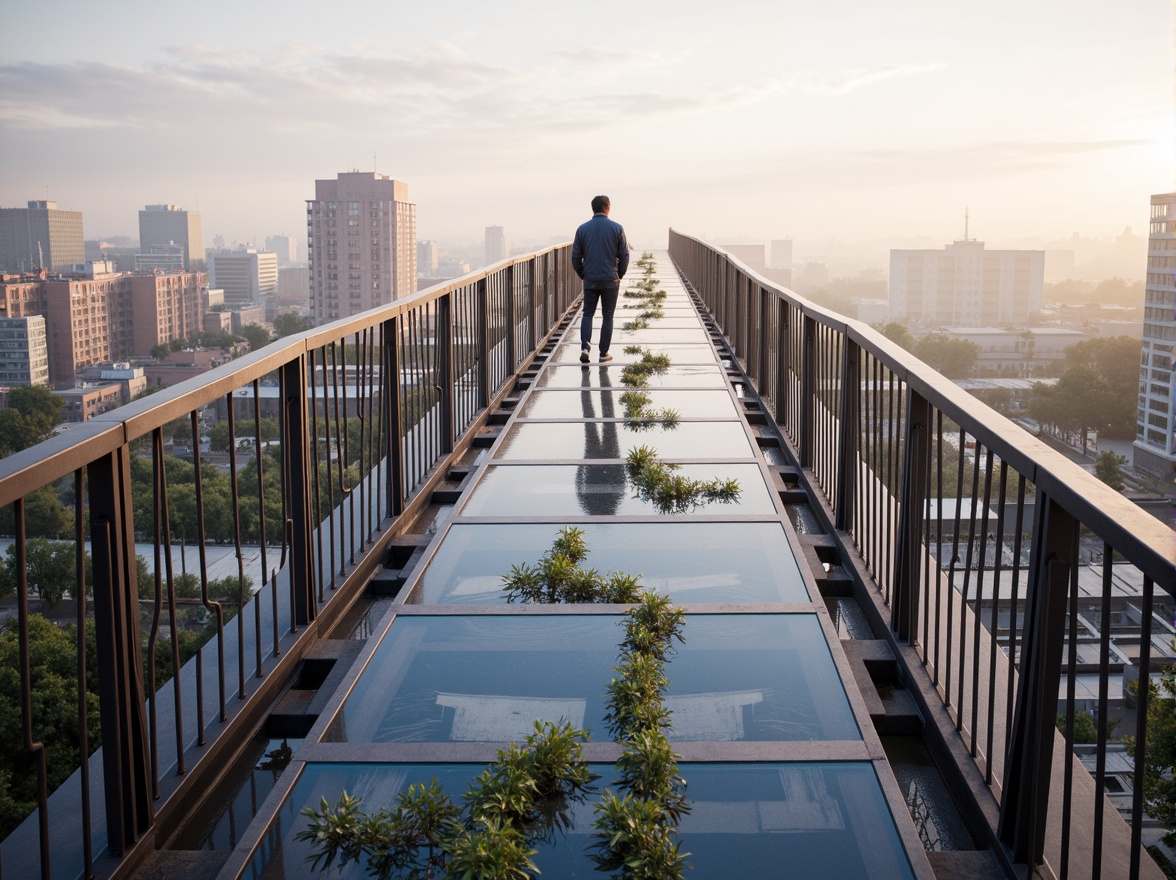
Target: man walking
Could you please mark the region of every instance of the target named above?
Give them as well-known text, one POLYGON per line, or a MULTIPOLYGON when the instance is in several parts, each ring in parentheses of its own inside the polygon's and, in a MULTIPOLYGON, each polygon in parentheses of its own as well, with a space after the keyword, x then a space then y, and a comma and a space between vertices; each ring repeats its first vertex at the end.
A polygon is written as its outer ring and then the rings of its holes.
POLYGON ((593 320, 599 302, 602 314, 599 350, 599 361, 604 364, 613 359, 609 351, 611 342, 613 323, 621 282, 627 270, 629 259, 629 250, 623 227, 608 217, 611 205, 608 196, 599 195, 592 199, 593 218, 578 227, 575 234, 572 250, 572 267, 583 282, 584 310, 581 325, 581 363, 588 364, 593 320))

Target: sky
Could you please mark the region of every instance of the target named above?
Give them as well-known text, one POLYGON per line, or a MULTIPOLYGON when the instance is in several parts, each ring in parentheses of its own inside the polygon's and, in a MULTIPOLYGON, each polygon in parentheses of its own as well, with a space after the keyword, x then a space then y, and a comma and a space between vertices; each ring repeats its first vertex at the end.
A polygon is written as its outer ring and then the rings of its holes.
POLYGON ((112 0, 5 0, 0 15, 0 207, 22 207, 30 199, 55 199, 60 208, 83 211, 86 238, 137 234, 137 213, 145 204, 170 203, 201 211, 205 237, 261 243, 271 234, 305 235, 305 200, 314 197, 314 180, 350 170, 376 171, 407 182, 421 239, 480 241, 487 225, 503 225, 511 243, 569 238, 597 193, 608 194, 635 247, 665 247, 668 227, 711 240, 861 240, 893 236, 961 237, 967 208, 971 235, 989 240, 1146 232, 1149 195, 1174 190, 1174 0, 888 0, 769 0, 597 2, 446 0, 188 2, 112 0))

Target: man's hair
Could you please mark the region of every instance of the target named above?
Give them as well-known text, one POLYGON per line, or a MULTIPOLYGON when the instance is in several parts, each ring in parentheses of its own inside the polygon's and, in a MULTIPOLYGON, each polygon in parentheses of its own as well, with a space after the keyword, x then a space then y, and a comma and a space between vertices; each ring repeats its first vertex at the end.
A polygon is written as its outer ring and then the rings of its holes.
POLYGON ((602 195, 598 195, 591 200, 591 207, 594 214, 603 212, 610 207, 610 200, 608 196, 602 195))

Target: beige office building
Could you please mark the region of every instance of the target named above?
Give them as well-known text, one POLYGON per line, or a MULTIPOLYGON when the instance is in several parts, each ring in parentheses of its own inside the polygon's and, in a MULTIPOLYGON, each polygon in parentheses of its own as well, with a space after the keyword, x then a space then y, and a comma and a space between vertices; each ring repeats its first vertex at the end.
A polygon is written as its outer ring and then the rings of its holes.
POLYGON ((66 271, 85 262, 85 251, 81 211, 58 210, 56 200, 27 201, 27 208, 0 208, 0 271, 23 273, 44 269, 54 272, 66 271))
POLYGON ((382 306, 416 291, 416 248, 415 205, 408 201, 407 184, 373 172, 340 173, 336 180, 316 180, 315 199, 307 201, 308 248, 311 299, 314 321, 319 324, 382 306))
POLYGON ((183 247, 182 270, 203 270, 205 258, 203 242, 201 216, 198 212, 185 210, 177 204, 148 205, 139 212, 140 252, 146 254, 161 252, 152 249, 163 249, 172 246, 183 247))

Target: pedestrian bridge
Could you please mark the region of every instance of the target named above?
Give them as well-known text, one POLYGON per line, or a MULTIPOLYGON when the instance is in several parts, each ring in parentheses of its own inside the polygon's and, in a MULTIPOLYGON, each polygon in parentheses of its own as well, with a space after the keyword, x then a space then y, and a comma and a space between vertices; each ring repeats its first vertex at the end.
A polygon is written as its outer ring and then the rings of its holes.
MULTIPOLYGON (((646 270, 666 296, 654 315, 635 297, 621 297, 610 364, 579 363, 577 293, 565 246, 516 259, 388 307, 296 336, 0 462, 0 503, 14 505, 17 548, 27 547, 31 492, 65 478, 73 489, 77 544, 92 542, 92 567, 77 566, 79 606, 79 656, 97 663, 99 718, 79 699, 79 729, 101 722, 101 746, 50 794, 51 765, 72 759, 41 748, 31 658, 22 663, 27 772, 39 776, 37 810, 0 845, 6 876, 307 876, 304 809, 348 791, 376 810, 409 786, 436 777, 456 798, 507 741, 520 741, 538 720, 567 720, 591 733, 583 752, 606 787, 620 752, 604 722, 625 605, 507 603, 501 579, 517 565, 536 563, 566 526, 583 530, 592 569, 633 574, 686 610, 685 640, 666 665, 672 741, 692 809, 677 828, 694 877, 877 877, 1162 876, 1144 845, 1145 692, 1113 730, 1107 644, 1102 646, 1093 775, 1074 756, 1080 615, 1112 613, 1112 577, 1126 565, 1141 574, 1139 672, 1147 680, 1167 658, 1152 619, 1176 588, 1170 531, 868 328, 817 308, 700 241, 671 231, 669 250, 655 253, 646 270), (178 595, 177 542, 206 546, 211 517, 231 518, 230 543, 240 550, 254 533, 262 549, 258 573, 234 595, 178 595), (218 416, 260 448, 269 417, 277 421, 280 446, 260 459, 231 448, 227 475, 170 456, 171 442, 218 416), (642 486, 628 454, 644 446, 688 480, 736 482, 737 494, 669 500, 642 486), (1127 728, 1140 731, 1133 801, 1118 812, 1108 798, 1107 745, 1127 728), (1103 596, 1078 591, 1079 543, 1092 535, 1105 546, 1103 596), (208 641, 188 659, 178 652, 196 611, 208 641), (147 578, 136 576, 135 539, 154 547, 147 578), (173 678, 140 660, 170 653, 173 678), (654 354, 665 358, 652 372, 633 369, 654 354), (267 413, 263 382, 281 389, 267 413), (227 507, 213 489, 228 480, 227 507)), ((594 876, 591 802, 534 857, 544 877, 594 876)), ((34 586, 21 579, 17 627, 26 634, 34 586)))

